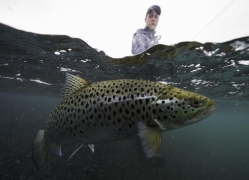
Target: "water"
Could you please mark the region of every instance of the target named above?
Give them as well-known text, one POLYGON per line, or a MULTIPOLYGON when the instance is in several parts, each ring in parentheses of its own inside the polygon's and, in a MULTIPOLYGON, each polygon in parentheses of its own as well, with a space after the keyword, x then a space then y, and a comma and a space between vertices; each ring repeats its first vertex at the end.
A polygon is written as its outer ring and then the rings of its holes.
POLYGON ((249 123, 248 119, 249 111, 249 36, 217 44, 212 43, 184 42, 172 46, 158 45, 135 57, 111 58, 103 52, 99 52, 88 45, 82 40, 65 36, 41 35, 20 31, 4 25, 0 23, 0 112, 1 116, 0 127, 0 179, 160 179, 249 179, 249 154, 248 131, 249 123), (163 141, 157 157, 150 159, 145 157, 138 139, 133 139, 122 141, 95 145, 95 153, 92 154, 88 148, 82 148, 67 164, 66 161, 73 147, 67 146, 63 147, 63 157, 59 158, 50 153, 41 170, 37 172, 31 159, 31 145, 34 136, 37 131, 44 128, 44 123, 52 109, 60 102, 60 91, 65 80, 65 72, 76 74, 92 82, 104 80, 125 78, 146 79, 156 81, 163 81, 178 87, 206 95, 215 101, 217 110, 212 116, 200 122, 181 129, 163 133, 163 141))

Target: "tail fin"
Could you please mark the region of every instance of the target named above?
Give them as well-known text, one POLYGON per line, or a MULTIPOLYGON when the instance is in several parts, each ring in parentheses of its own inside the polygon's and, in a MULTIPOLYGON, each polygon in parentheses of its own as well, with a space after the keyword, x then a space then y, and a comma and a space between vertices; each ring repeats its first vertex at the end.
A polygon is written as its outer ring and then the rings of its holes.
POLYGON ((48 149, 45 144, 44 133, 46 131, 42 130, 39 130, 36 135, 33 142, 32 147, 32 158, 35 165, 38 170, 40 169, 47 155, 48 151, 48 149))

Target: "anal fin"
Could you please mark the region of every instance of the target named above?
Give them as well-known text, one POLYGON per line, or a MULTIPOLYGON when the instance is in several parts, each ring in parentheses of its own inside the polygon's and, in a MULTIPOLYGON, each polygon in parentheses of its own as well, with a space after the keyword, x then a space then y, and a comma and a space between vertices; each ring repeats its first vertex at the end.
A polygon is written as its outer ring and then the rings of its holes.
POLYGON ((51 144, 50 145, 50 150, 52 150, 57 156, 61 157, 62 155, 61 149, 61 145, 58 145, 54 143, 53 143, 51 144))
POLYGON ((151 158, 151 157, 155 156, 158 150, 161 145, 162 140, 161 133, 159 127, 155 126, 148 126, 143 123, 144 122, 139 121, 137 124, 139 132, 139 136, 141 140, 142 147, 144 151, 147 158, 151 158))

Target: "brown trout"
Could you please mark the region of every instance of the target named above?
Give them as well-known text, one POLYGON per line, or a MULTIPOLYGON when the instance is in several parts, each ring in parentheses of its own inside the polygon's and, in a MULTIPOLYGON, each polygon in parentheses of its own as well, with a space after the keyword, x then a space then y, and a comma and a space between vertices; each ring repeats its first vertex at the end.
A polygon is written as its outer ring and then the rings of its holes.
POLYGON ((131 138, 138 136, 140 137, 143 150, 148 158, 155 156, 161 144, 162 139, 161 132, 171 130, 189 125, 197 122, 207 117, 214 112, 214 102, 210 99, 204 96, 162 83, 142 80, 125 79, 119 80, 114 80, 92 83, 79 77, 67 73, 66 83, 62 92, 63 96, 62 102, 53 110, 49 116, 45 126, 45 130, 39 130, 34 139, 32 147, 32 158, 38 170, 40 169, 46 157, 49 150, 53 150, 57 155, 61 156, 61 145, 70 144, 78 144, 78 148, 73 152, 69 159, 84 145, 88 145, 94 152, 94 144, 121 140, 131 138))

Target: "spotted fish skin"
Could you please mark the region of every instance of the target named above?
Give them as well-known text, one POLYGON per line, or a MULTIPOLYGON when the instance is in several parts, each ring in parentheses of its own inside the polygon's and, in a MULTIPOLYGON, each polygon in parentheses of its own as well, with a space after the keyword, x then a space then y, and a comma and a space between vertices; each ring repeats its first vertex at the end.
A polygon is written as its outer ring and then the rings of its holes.
POLYGON ((177 88, 163 83, 157 82, 130 79, 118 80, 114 80, 92 83, 75 76, 67 74, 67 82, 64 89, 64 99, 50 114, 45 126, 45 131, 37 133, 33 145, 33 159, 38 169, 44 161, 38 158, 39 152, 41 155, 41 149, 45 147, 46 151, 48 151, 49 144, 94 144, 115 141, 140 136, 145 153, 147 157, 153 157, 156 153, 161 144, 161 131, 166 131, 185 126, 199 121, 205 118, 213 112, 214 101, 204 96, 177 88), (41 145, 41 138, 43 145, 41 145))
POLYGON ((75 139, 75 137, 80 137, 81 142, 89 144, 90 143, 98 143, 130 138, 137 135, 137 121, 140 120, 146 124, 155 125, 157 124, 152 120, 152 109, 151 104, 155 102, 158 97, 159 91, 166 86, 160 83, 135 80, 112 80, 114 81, 109 81, 94 83, 68 97, 52 112, 46 125, 46 130, 49 137, 52 141, 58 139, 58 143, 62 143, 66 139, 71 143, 71 139, 75 139))

